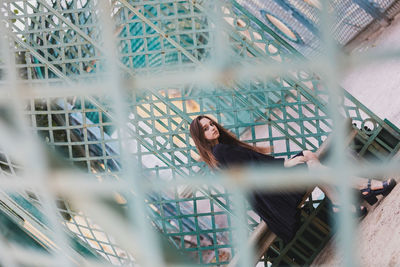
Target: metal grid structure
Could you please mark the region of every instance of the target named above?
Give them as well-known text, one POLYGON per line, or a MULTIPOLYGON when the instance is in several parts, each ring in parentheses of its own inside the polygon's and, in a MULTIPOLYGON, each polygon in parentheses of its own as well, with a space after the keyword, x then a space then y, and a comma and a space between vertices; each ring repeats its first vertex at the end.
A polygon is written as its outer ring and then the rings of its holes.
MULTIPOLYGON (((211 115, 242 139, 253 144, 266 144, 275 146, 274 157, 289 157, 305 149, 316 150, 333 130, 336 117, 329 112, 330 92, 324 89, 332 85, 322 82, 316 72, 302 70, 314 67, 273 30, 256 18, 235 1, 103 1, 76 0, 64 1, 37 0, 33 1, 2 1, 1 14, 4 23, 1 62, 1 108, 0 162, 2 181, 0 203, 2 214, 23 230, 18 236, 41 245, 48 252, 36 251, 29 254, 10 240, 0 239, 0 262, 5 266, 9 264, 58 265, 84 264, 141 265, 147 266, 178 265, 179 259, 189 258, 185 263, 215 266, 227 264, 249 231, 258 224, 259 218, 240 203, 240 195, 215 178, 202 163, 189 136, 188 125, 197 114, 211 115), (28 262, 27 255, 31 255, 41 263, 28 262), (300 67, 287 71, 287 67, 297 63, 300 67)), ((377 117, 344 90, 337 116, 351 118, 359 130, 356 152, 361 156, 384 161, 398 152, 400 135, 392 126, 377 117)))
MULTIPOLYGON (((323 46, 321 42, 321 37, 319 16, 322 6, 320 0, 274 0, 270 1, 252 0, 253 1, 240 0, 238 2, 256 17, 267 25, 275 30, 277 34, 283 38, 305 56, 318 56, 323 50, 323 46)), ((375 1, 353 0, 342 0, 338 1, 329 1, 329 12, 335 16, 331 26, 331 32, 333 37, 337 42, 341 46, 346 44, 366 27, 374 21, 380 21, 380 23, 387 23, 390 15, 386 11, 397 1, 375 1)))

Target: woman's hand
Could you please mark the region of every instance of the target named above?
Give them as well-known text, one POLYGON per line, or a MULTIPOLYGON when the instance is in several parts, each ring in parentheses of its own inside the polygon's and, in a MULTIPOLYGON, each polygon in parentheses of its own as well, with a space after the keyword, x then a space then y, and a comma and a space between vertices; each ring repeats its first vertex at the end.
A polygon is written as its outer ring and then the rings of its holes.
POLYGON ((285 160, 284 165, 286 168, 292 167, 302 163, 312 164, 317 163, 315 164, 319 164, 319 160, 316 154, 310 151, 306 150, 302 152, 304 156, 297 156, 297 157, 285 160))
POLYGON ((307 160, 305 156, 297 156, 297 157, 289 159, 286 159, 284 162, 284 166, 285 168, 289 168, 295 166, 299 164, 305 163, 307 160))

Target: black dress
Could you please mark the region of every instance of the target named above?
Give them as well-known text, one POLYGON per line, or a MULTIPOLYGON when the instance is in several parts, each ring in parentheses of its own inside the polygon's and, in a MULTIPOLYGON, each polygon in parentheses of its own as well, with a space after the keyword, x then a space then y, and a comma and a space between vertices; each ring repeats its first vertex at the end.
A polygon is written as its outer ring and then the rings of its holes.
MULTIPOLYGON (((292 239, 296 232, 299 226, 300 211, 297 207, 305 194, 305 192, 281 191, 274 190, 274 192, 267 192, 255 191, 250 194, 249 200, 254 210, 267 224, 270 230, 283 240, 286 243, 292 239)), ((271 156, 262 154, 246 148, 236 145, 218 144, 214 146, 212 151, 221 168, 241 165, 246 164, 265 164, 284 167, 284 159, 280 158, 275 158, 271 156)))

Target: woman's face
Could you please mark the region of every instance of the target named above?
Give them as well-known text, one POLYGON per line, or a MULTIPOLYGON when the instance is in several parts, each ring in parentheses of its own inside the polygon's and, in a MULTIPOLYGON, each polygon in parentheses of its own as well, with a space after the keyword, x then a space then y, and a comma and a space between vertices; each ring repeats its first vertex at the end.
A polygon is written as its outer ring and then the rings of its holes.
POLYGON ((212 121, 207 118, 202 118, 200 121, 200 123, 204 132, 205 139, 209 141, 213 141, 217 140, 220 135, 218 130, 217 128, 212 121))

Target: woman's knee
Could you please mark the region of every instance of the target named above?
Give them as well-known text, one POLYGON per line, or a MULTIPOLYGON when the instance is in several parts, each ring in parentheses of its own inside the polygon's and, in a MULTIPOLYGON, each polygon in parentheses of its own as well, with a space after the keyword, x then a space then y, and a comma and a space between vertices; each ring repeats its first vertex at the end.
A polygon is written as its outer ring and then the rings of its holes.
POLYGON ((304 157, 308 160, 313 160, 318 159, 317 155, 313 152, 308 150, 304 150, 303 153, 304 157))

